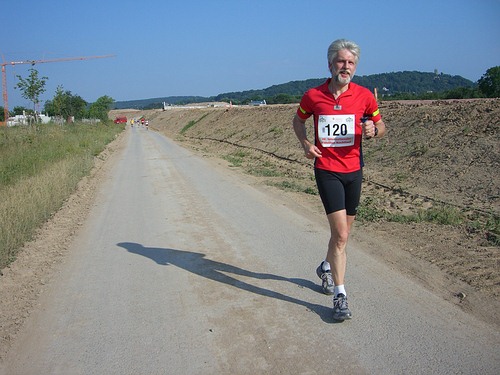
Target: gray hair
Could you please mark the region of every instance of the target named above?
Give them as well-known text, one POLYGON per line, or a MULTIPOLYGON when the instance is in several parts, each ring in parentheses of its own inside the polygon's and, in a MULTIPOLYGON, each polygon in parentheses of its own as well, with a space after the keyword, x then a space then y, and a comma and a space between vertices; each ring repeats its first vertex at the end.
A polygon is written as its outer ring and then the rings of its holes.
POLYGON ((339 51, 345 49, 351 52, 355 57, 355 63, 357 64, 359 60, 360 56, 360 47, 355 43, 351 41, 344 39, 338 39, 331 43, 328 49, 327 57, 329 66, 337 56, 339 51))

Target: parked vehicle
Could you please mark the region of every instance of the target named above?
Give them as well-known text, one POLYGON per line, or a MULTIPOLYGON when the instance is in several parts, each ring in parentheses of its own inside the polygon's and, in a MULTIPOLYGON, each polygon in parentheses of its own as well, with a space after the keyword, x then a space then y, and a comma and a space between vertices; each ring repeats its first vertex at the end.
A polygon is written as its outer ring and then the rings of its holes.
POLYGON ((116 117, 114 121, 115 124, 123 123, 127 123, 127 117, 123 116, 121 117, 116 117))
POLYGON ((250 106, 258 106, 267 105, 266 101, 264 100, 254 100, 249 103, 250 106))

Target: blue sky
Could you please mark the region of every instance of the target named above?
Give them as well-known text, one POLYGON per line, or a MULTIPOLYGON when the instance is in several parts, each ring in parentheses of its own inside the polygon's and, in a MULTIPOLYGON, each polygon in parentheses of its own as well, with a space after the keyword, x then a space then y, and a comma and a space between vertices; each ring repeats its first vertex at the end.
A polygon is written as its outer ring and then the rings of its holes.
MULTIPOLYGON (((211 96, 226 92, 259 89, 291 81, 328 76, 326 50, 331 41, 340 38, 352 39, 362 47, 357 75, 413 70, 460 75, 475 82, 491 67, 500 65, 500 0, 355 0, 349 1, 321 0, 193 0, 171 1, 89 0, 74 2, 63 0, 0 0, 2 18, 0 57, 3 61, 38 60, 113 54, 113 58, 39 64, 34 67, 48 79, 42 101, 52 98, 58 85, 92 103, 100 96, 107 95, 118 101, 180 95, 211 96)), ((32 108, 15 87, 17 74, 27 78, 30 64, 6 67, 10 110, 17 105, 32 108)))

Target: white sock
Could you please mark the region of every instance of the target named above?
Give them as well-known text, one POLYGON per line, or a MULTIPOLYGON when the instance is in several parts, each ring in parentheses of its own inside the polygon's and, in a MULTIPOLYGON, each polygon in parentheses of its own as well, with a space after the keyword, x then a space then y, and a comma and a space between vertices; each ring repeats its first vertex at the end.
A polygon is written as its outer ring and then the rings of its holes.
POLYGON ((323 260, 322 267, 323 271, 331 271, 331 267, 329 263, 328 261, 327 263, 326 259, 324 262, 323 260))
POLYGON ((337 296, 339 294, 345 294, 343 295, 347 296, 344 285, 336 285, 334 291, 334 296, 337 296))

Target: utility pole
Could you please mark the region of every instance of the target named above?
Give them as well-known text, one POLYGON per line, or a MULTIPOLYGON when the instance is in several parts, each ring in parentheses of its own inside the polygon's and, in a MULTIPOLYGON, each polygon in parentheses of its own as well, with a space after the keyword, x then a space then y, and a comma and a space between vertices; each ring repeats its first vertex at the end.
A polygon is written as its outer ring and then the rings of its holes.
POLYGON ((42 60, 27 60, 17 61, 3 62, 1 63, 2 81, 3 94, 4 114, 4 121, 2 124, 0 121, 0 126, 5 126, 7 123, 9 117, 8 104, 7 84, 6 71, 6 66, 10 65, 15 66, 13 65, 28 64, 33 65, 41 63, 60 62, 66 61, 83 60, 93 59, 114 57, 116 55, 103 55, 101 56, 97 56, 75 57, 65 58, 42 60))

